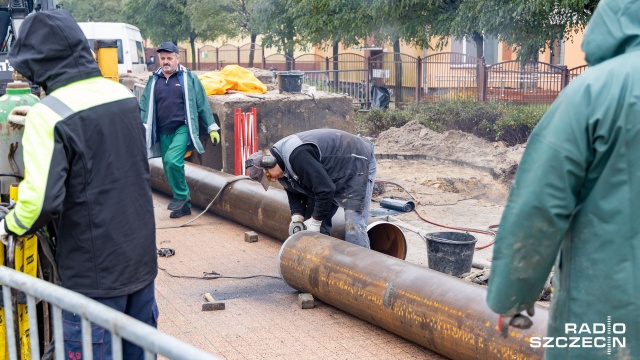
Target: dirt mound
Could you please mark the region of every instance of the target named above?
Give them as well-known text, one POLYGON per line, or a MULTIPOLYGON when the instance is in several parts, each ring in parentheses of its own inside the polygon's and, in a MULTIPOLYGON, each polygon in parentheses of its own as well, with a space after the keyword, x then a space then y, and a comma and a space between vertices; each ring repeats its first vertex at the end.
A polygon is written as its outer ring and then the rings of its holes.
POLYGON ((376 154, 397 156, 408 155, 420 155, 444 161, 451 161, 463 166, 470 166, 484 170, 509 185, 524 150, 524 145, 509 147, 502 142, 490 142, 470 134, 454 130, 445 132, 441 134, 427 128, 416 121, 412 121, 400 128, 393 128, 381 133, 375 141, 376 154))

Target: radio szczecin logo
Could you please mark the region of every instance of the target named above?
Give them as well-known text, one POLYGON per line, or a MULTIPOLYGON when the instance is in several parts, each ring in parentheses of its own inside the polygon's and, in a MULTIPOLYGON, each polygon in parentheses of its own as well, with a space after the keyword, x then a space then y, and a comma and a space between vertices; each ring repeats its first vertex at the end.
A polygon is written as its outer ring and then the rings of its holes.
POLYGON ((565 336, 561 337, 530 337, 530 346, 536 348, 607 348, 607 354, 611 354, 612 348, 622 348, 626 347, 626 336, 625 338, 626 326, 624 323, 611 323, 611 316, 607 316, 607 323, 582 324, 570 323, 565 324, 565 336))

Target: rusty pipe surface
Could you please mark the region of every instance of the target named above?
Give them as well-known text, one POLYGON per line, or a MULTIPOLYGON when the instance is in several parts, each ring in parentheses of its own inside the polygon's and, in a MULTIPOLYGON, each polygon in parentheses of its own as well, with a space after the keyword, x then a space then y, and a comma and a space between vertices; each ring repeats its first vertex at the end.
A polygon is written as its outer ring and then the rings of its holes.
POLYGON ((279 266, 280 274, 287 284, 300 291, 309 293, 326 303, 449 358, 462 360, 479 359, 529 360, 543 358, 542 348, 531 348, 529 341, 531 336, 545 336, 548 313, 546 309, 537 306, 532 328, 525 330, 511 328, 508 338, 503 338, 497 329, 498 316, 486 306, 486 288, 413 264, 369 250, 364 251, 356 246, 318 233, 299 232, 284 242, 279 255, 279 266))
MULTIPOLYGON (((259 183, 251 180, 242 180, 224 185, 235 176, 191 163, 185 163, 185 170, 187 183, 190 189, 192 204, 205 208, 222 188, 225 187, 218 199, 210 208, 212 212, 284 242, 288 237, 288 227, 291 220, 291 215, 286 191, 272 187, 265 191, 259 183)), ((372 249, 402 259, 406 257, 406 239, 400 228, 393 224, 370 218, 367 230, 371 243, 372 249)), ((161 159, 151 159, 149 163, 152 188, 170 195, 171 191, 165 178, 161 159)), ((344 212, 341 207, 332 219, 333 225, 331 235, 340 239, 344 239, 344 212)))

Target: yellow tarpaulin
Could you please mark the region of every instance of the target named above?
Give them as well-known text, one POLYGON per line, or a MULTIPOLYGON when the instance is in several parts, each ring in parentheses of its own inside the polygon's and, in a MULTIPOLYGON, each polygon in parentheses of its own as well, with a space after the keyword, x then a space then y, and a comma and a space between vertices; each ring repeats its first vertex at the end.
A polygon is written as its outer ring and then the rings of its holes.
POLYGON ((207 95, 218 95, 225 94, 229 90, 235 90, 241 92, 263 94, 267 91, 267 87, 259 80, 255 76, 252 72, 238 65, 227 65, 219 72, 209 72, 199 76, 207 95))
POLYGON ((206 92, 206 96, 213 95, 220 95, 225 94, 227 89, 228 90, 232 85, 227 83, 225 79, 221 72, 209 72, 199 76, 199 78, 206 92))

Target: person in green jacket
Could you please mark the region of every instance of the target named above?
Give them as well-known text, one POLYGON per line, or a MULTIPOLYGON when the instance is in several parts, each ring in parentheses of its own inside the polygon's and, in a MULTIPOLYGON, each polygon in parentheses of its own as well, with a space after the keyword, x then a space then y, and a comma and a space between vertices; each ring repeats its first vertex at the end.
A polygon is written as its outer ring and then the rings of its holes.
POLYGON ((541 292, 555 261, 553 285, 554 291, 548 322, 549 344, 531 342, 531 346, 545 346, 545 359, 640 359, 640 162, 640 0, 604 0, 599 3, 586 30, 582 46, 589 68, 566 87, 549 109, 531 134, 513 183, 496 238, 487 298, 487 305, 507 323, 515 324, 527 317, 522 311, 531 308, 541 292))
POLYGON ((204 148, 198 137, 200 118, 214 146, 220 142, 219 127, 215 122, 204 88, 197 76, 179 63, 179 54, 177 46, 170 42, 164 42, 157 50, 161 67, 150 76, 140 100, 141 116, 146 128, 146 139, 149 158, 162 156, 164 172, 169 186, 174 196, 168 207, 171 218, 177 218, 191 214, 191 202, 184 169, 184 159, 186 152, 194 149, 200 153, 204 153, 204 148))

